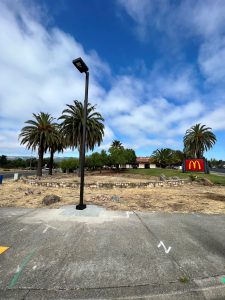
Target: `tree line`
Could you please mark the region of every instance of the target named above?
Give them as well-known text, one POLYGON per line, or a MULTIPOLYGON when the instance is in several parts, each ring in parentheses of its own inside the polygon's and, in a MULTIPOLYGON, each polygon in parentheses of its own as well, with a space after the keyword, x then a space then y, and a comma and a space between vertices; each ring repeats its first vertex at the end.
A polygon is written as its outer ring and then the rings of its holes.
MULTIPOLYGON (((54 163, 54 154, 57 152, 63 152, 65 148, 78 149, 79 155, 79 159, 72 159, 61 162, 60 166, 64 169, 74 170, 78 168, 82 145, 83 122, 84 110, 83 104, 77 100, 73 100, 73 104, 67 104, 61 115, 58 119, 58 123, 50 114, 42 112, 38 114, 33 114, 33 119, 25 122, 27 126, 23 127, 19 136, 21 144, 25 144, 27 148, 38 152, 38 161, 32 160, 35 167, 37 162, 37 175, 42 177, 42 168, 45 162, 44 155, 47 151, 51 154, 48 163, 49 173, 51 176, 54 163)), ((183 139, 184 147, 183 151, 166 148, 158 149, 153 152, 150 158, 150 163, 156 163, 157 166, 164 167, 174 165, 181 165, 184 158, 200 158, 204 156, 204 152, 212 148, 216 141, 216 137, 210 128, 200 124, 196 124, 186 131, 183 139)), ((133 149, 125 149, 120 141, 114 140, 108 151, 108 155, 104 150, 100 153, 96 152, 86 157, 86 167, 92 169, 101 168, 104 166, 114 166, 118 169, 120 165, 131 164, 135 164, 136 155, 133 149)), ((89 103, 87 109, 87 130, 85 143, 86 151, 93 150, 96 145, 100 146, 104 135, 104 119, 100 113, 96 111, 96 107, 89 103)), ((8 167, 26 167, 30 166, 30 162, 29 158, 25 163, 21 158, 14 161, 7 162, 8 167)), ((4 156, 0 161, 0 166, 5 167, 4 156)))
MULTIPOLYGON (((103 167, 107 167, 111 168, 113 166, 118 170, 120 165, 133 164, 135 164, 136 160, 136 155, 134 150, 132 149, 127 149, 123 146, 121 142, 117 140, 114 140, 108 150, 108 154, 104 149, 100 153, 96 152, 95 152, 85 158, 85 167, 89 169, 90 170, 97 170, 99 169, 101 171, 103 167)), ((73 171, 79 168, 79 159, 75 158, 72 158, 68 159, 64 159, 60 164, 61 169, 65 172, 66 171, 73 171)))
MULTIPOLYGON (((7 169, 27 169, 36 170, 38 165, 38 159, 34 157, 27 158, 25 159, 21 158, 9 159, 5 155, 1 155, 0 158, 0 168, 7 169)), ((47 157, 43 159, 43 166, 45 166, 49 167, 50 159, 51 158, 47 157)), ((54 162, 54 168, 55 168, 59 167, 59 163, 55 161, 54 162)))

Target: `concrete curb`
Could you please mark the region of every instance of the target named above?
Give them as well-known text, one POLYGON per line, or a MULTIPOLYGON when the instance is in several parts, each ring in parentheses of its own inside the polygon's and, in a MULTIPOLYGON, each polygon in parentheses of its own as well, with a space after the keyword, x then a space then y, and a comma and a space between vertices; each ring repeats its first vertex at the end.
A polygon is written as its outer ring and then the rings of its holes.
POLYGON ((142 299, 169 300, 188 300, 192 299, 197 300, 223 300, 225 293, 225 285, 221 287, 221 285, 213 287, 198 288, 190 287, 190 285, 185 285, 178 290, 173 290, 177 288, 175 283, 168 286, 151 286, 153 285, 130 287, 119 287, 88 289, 62 290, 49 290, 27 289, 14 289, 0 290, 0 295, 1 299, 19 299, 29 300, 33 299, 37 300, 42 299, 89 299, 93 300, 114 299, 119 300, 142 299))

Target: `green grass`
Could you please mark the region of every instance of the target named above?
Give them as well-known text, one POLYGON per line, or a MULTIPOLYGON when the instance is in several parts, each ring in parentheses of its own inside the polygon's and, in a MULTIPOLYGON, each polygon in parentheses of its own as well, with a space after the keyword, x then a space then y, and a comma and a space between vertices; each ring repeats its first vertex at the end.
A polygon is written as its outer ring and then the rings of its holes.
POLYGON ((159 176, 162 174, 163 174, 167 177, 177 176, 181 178, 186 178, 188 179, 190 174, 194 174, 199 177, 208 179, 215 184, 221 185, 225 185, 225 176, 221 176, 213 174, 209 174, 199 173, 198 172, 194 173, 182 173, 182 171, 181 170, 167 169, 155 168, 157 169, 130 169, 125 172, 127 172, 131 174, 139 174, 147 176, 159 176))

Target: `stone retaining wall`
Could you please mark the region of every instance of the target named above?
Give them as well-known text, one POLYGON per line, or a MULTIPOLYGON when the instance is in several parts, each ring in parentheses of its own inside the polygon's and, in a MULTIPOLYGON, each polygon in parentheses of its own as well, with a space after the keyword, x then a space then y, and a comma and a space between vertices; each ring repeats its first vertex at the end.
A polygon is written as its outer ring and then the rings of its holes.
MULTIPOLYGON (((189 180, 187 179, 181 179, 180 180, 176 180, 154 181, 142 182, 136 183, 132 182, 120 183, 87 183, 86 182, 85 187, 90 189, 101 188, 105 189, 122 188, 147 188, 158 187, 171 186, 169 187, 184 185, 184 184, 189 182, 189 180)), ((37 180, 22 179, 24 183, 30 184, 36 186, 41 186, 59 188, 78 188, 80 187, 80 183, 76 183, 54 182, 44 182, 37 180)))

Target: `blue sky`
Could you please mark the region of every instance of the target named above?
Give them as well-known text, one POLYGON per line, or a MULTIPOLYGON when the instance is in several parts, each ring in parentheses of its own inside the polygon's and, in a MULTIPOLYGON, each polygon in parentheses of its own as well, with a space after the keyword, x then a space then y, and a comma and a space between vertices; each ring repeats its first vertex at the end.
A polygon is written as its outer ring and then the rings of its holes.
MULTIPOLYGON (((55 117, 59 117, 66 104, 71 104, 73 99, 84 100, 84 77, 74 69, 71 60, 81 55, 90 69, 90 81, 89 100, 105 118, 105 136, 101 147, 94 150, 108 149, 113 139, 119 139, 127 147, 135 149, 137 155, 148 156, 157 148, 169 147, 173 149, 183 149, 182 139, 186 130, 196 123, 201 123, 211 127, 218 140, 214 148, 205 154, 209 158, 225 159, 225 89, 225 1, 215 0, 196 1, 189 0, 177 1, 125 0, 103 1, 95 0, 77 1, 61 0, 22 1, 0 0, 0 9, 0 155, 32 155, 18 142, 18 135, 26 120, 31 118, 32 114, 42 111, 49 112, 55 117)), ((62 156, 77 156, 77 152, 67 149, 62 156)))

